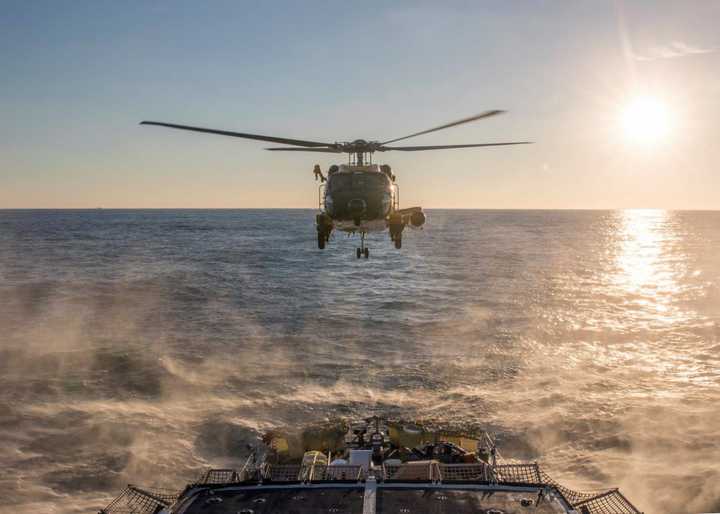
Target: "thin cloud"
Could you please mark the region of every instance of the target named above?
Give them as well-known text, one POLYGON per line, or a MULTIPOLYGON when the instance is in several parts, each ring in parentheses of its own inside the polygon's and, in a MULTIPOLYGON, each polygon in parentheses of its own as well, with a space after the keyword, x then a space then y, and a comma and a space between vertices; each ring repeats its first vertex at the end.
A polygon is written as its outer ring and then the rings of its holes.
POLYGON ((637 61, 652 61, 662 59, 670 59, 684 57, 692 55, 708 54, 717 52, 719 48, 704 48, 690 45, 680 41, 674 41, 669 44, 651 47, 645 55, 634 53, 632 55, 633 59, 637 61))

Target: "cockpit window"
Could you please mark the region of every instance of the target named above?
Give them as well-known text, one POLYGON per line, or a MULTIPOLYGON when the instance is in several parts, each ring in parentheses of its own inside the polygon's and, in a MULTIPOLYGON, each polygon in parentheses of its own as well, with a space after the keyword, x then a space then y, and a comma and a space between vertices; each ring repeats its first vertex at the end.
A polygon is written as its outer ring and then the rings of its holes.
POLYGON ((378 173, 341 173, 332 175, 330 179, 330 189, 332 192, 345 191, 375 191, 384 189, 387 185, 387 180, 386 176, 378 173))
POLYGON ((383 175, 375 173, 369 173, 365 174, 354 174, 353 179, 353 187, 368 191, 381 190, 386 186, 386 177, 383 175))
POLYGON ((342 173, 335 173, 330 178, 330 184, 329 184, 331 192, 347 191, 352 188, 352 177, 350 174, 342 173))

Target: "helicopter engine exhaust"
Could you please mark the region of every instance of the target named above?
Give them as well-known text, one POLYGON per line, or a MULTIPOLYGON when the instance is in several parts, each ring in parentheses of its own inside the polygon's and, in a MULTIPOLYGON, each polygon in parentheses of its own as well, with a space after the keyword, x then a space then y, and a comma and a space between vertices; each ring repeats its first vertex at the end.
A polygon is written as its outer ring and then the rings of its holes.
POLYGON ((418 228, 422 226, 426 222, 426 218, 425 214, 421 211, 416 211, 411 214, 410 219, 410 223, 413 227, 418 228))

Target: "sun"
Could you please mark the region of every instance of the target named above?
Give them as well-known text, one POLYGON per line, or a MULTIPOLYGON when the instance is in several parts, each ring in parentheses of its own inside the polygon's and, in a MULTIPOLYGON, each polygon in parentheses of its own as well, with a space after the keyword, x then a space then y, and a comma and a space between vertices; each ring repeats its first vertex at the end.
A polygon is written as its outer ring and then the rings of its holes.
POLYGON ((621 122, 624 133, 628 140, 635 142, 647 144, 659 142, 667 137, 671 129, 671 119, 669 110, 665 102, 658 98, 650 96, 640 96, 631 100, 624 108, 621 113, 621 122))

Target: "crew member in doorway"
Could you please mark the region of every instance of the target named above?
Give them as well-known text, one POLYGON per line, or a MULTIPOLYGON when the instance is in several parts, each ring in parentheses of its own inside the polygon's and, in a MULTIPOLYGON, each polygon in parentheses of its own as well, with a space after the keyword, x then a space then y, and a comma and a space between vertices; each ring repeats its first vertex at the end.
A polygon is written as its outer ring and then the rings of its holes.
POLYGON ((320 164, 316 164, 313 171, 316 179, 320 178, 321 182, 325 182, 326 180, 325 176, 323 174, 319 165, 320 164))

